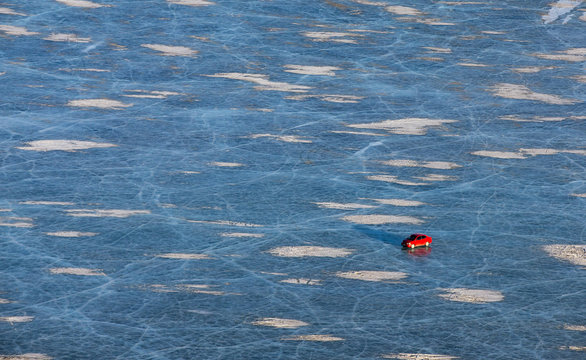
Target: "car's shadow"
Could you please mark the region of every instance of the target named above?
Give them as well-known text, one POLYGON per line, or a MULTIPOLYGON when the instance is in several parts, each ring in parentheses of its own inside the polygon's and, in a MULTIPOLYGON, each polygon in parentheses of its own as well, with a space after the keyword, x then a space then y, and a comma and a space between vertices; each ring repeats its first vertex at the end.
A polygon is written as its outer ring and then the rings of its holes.
POLYGON ((402 241, 404 237, 397 234, 390 233, 386 231, 379 229, 362 225, 354 225, 354 229, 372 238, 386 243, 400 246, 402 241))

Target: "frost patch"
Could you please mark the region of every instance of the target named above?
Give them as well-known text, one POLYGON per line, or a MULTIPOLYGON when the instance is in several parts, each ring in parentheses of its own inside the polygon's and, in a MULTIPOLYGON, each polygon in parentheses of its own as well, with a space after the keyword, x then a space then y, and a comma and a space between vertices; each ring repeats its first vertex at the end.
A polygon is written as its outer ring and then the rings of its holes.
POLYGON ((340 337, 336 337, 331 335, 310 334, 312 335, 298 335, 289 337, 285 337, 281 338, 281 340, 288 341, 308 341, 325 342, 342 341, 346 339, 340 337))
POLYGON ((337 76, 334 71, 342 69, 334 66, 319 66, 297 65, 283 65, 288 70, 283 70, 286 72, 307 75, 337 76))
POLYGON ((245 81, 254 83, 258 85, 254 87, 256 90, 265 91, 275 91, 290 92, 303 93, 313 88, 308 86, 298 85, 281 82, 270 81, 268 75, 260 74, 234 73, 218 73, 211 75, 207 75, 205 76, 212 77, 231 79, 245 81))
POLYGON ((268 318, 263 318, 252 322, 253 325, 260 326, 266 326, 278 328, 292 329, 296 329, 305 326, 309 326, 310 324, 303 321, 291 319, 277 318, 266 317, 268 318))
POLYGON ((141 46, 161 53, 160 56, 177 56, 194 57, 198 52, 187 47, 181 46, 173 46, 158 44, 142 44, 141 46))
POLYGON ((30 36, 40 34, 37 32, 29 32, 26 28, 22 27, 7 25, 0 25, 0 31, 5 33, 6 35, 19 36, 30 36))
POLYGON ((279 281, 283 283, 294 284, 306 285, 317 286, 322 285, 322 281, 321 280, 305 278, 288 278, 290 279, 286 279, 279 281))
POLYGON ((62 231, 58 232, 46 232, 45 234, 49 236, 62 237, 72 238, 81 237, 90 237, 98 235, 98 233, 90 232, 69 231, 62 231))
POLYGON ((359 209, 374 208, 377 206, 354 203, 345 203, 325 202, 313 202, 313 204, 315 204, 322 208, 334 209, 343 210, 354 210, 359 209))
POLYGON ((281 141, 289 143, 312 143, 312 141, 310 140, 304 139, 298 136, 292 135, 283 135, 263 134, 254 134, 247 137, 250 138, 254 139, 261 138, 271 138, 278 141, 281 141))
POLYGON ((345 257, 351 255, 354 251, 353 249, 341 248, 336 248, 316 246, 284 246, 283 247, 279 247, 266 251, 274 256, 285 257, 332 257, 330 258, 345 257))
POLYGON ((492 290, 469 289, 463 288, 441 288, 437 290, 443 291, 443 294, 437 295, 449 301, 462 302, 472 303, 479 304, 483 304, 491 302, 497 302, 501 301, 505 298, 500 291, 492 290))
POLYGON ((374 282, 391 281, 396 281, 404 279, 408 274, 401 272, 374 271, 351 271, 349 272, 337 272, 336 275, 341 278, 368 281, 374 282))
POLYGON ((126 218, 131 216, 140 215, 151 214, 150 210, 133 210, 111 209, 72 209, 68 210, 65 210, 69 216, 78 217, 105 217, 126 218))
POLYGON ((549 255, 559 260, 566 261, 576 265, 582 266, 586 266, 586 245, 567 245, 558 244, 554 245, 547 245, 543 247, 543 250, 549 255))
POLYGON ((389 160, 387 161, 382 161, 379 163, 390 166, 401 167, 420 167, 434 169, 454 169, 462 166, 452 162, 438 161, 426 161, 404 160, 389 160))
POLYGON ((173 259, 192 260, 196 260, 213 259, 213 258, 206 254, 183 253, 182 253, 167 253, 163 254, 159 254, 154 256, 156 257, 168 259, 173 259))
POLYGON ((106 274, 100 269, 77 268, 69 267, 71 268, 67 268, 63 267, 65 268, 53 268, 49 269, 50 273, 53 274, 65 274, 69 275, 88 276, 106 276, 106 274))
POLYGON ((25 228, 29 228, 34 226, 32 222, 33 220, 32 218, 24 217, 0 217, 0 226, 9 227, 25 228))
POLYGON ((550 104, 559 105, 569 105, 581 102, 582 101, 571 99, 567 99, 554 95, 534 92, 522 85, 506 83, 499 83, 491 87, 488 91, 492 92, 494 96, 511 99, 522 100, 538 101, 550 104))
POLYGON ((83 43, 87 43, 91 42, 91 38, 81 38, 79 37, 75 34, 69 34, 60 33, 56 34, 52 34, 49 36, 44 38, 44 40, 52 41, 57 42, 68 42, 83 43))
POLYGON ((417 225, 425 223, 423 220, 411 216, 391 215, 350 215, 348 216, 342 217, 342 220, 354 223, 371 225, 394 224, 400 223, 405 224, 412 224, 417 225))
POLYGON ((103 98, 96 99, 83 99, 73 100, 69 101, 66 105, 72 107, 91 108, 108 109, 117 110, 121 110, 124 108, 133 106, 133 104, 128 104, 115 100, 103 98))
POLYGON ((114 147, 118 146, 113 144, 107 143, 100 143, 89 141, 67 140, 40 140, 36 141, 27 142, 26 146, 16 147, 18 149, 30 151, 38 151, 42 152, 51 151, 63 151, 74 152, 78 150, 82 150, 96 148, 103 148, 114 147))
POLYGON ((391 120, 387 120, 375 123, 368 123, 345 125, 352 128, 384 130, 394 134, 417 135, 425 135, 429 127, 436 128, 440 127, 444 124, 457 122, 457 120, 438 119, 418 118, 403 118, 405 119, 391 120))
POLYGON ((437 354, 412 353, 398 353, 396 354, 388 354, 382 355, 382 358, 390 359, 407 360, 451 360, 458 359, 459 357, 437 354))
POLYGON ((377 181, 381 181, 391 183, 395 183, 401 185, 412 186, 416 186, 431 185, 428 183, 414 182, 412 181, 399 179, 398 177, 390 175, 373 175, 365 177, 369 180, 377 181))
POLYGON ((6 317, 0 317, 0 322, 19 323, 29 322, 33 320, 35 318, 31 316, 8 316, 6 317))
POLYGON ((112 7, 110 6, 112 5, 104 5, 85 0, 56 0, 57 2, 62 3, 66 5, 74 7, 89 8, 112 7))
POLYGON ((191 6, 197 7, 202 6, 215 5, 215 3, 211 1, 201 0, 168 0, 166 1, 173 4, 191 6))
POLYGON ((11 8, 0 7, 0 14, 9 15, 27 16, 26 14, 22 13, 15 12, 14 10, 10 9, 11 8))
POLYGON ((195 223, 209 224, 220 225, 230 226, 243 227, 263 227, 264 225, 255 224, 251 223, 238 222, 225 220, 219 220, 215 221, 211 220, 187 220, 188 222, 195 223))
POLYGON ((550 5, 553 6, 549 9, 548 13, 542 16, 542 18, 545 24, 552 23, 560 17, 570 12, 575 8, 579 6, 582 2, 582 0, 560 0, 550 5))

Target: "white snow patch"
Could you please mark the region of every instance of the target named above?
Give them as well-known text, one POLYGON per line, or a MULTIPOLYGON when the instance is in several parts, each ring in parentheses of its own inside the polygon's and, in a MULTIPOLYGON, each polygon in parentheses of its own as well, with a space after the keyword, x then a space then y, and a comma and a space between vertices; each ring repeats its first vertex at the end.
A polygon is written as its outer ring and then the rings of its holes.
POLYGON ((425 135, 429 127, 437 128, 442 126, 445 124, 457 122, 457 120, 439 119, 417 118, 403 118, 405 119, 391 120, 387 120, 380 122, 373 123, 351 124, 346 126, 353 128, 384 130, 395 134, 416 135, 425 135))
POLYGON ((383 134, 370 132, 349 131, 329 131, 333 133, 343 134, 356 135, 375 136, 388 136, 387 134, 383 134))
POLYGON ((316 42, 330 42, 345 43, 356 44, 357 40, 350 38, 346 37, 352 37, 363 36, 361 35, 352 33, 342 32, 303 32, 302 35, 307 37, 311 39, 316 42))
POLYGON ((414 353, 397 353, 395 354, 386 354, 382 355, 382 358, 390 359, 405 360, 452 360, 459 359, 459 357, 439 354, 414 353))
POLYGON ((424 176, 418 176, 414 177, 414 178, 426 181, 454 181, 458 179, 457 177, 440 174, 428 174, 424 176))
POLYGON ((505 298, 500 291, 494 290, 473 289, 461 288, 441 288, 437 289, 444 293, 437 295, 443 298, 450 301, 461 302, 473 303, 478 304, 483 304, 491 302, 497 302, 501 301, 505 298))
POLYGON ((495 96, 512 99, 538 101, 550 104, 561 105, 569 105, 582 102, 574 99, 567 99, 559 97, 559 96, 542 93, 538 93, 531 90, 523 85, 506 83, 500 83, 492 86, 488 91, 492 92, 495 96))
POLYGON ((303 93, 313 88, 307 86, 291 84, 284 82, 278 82, 270 81, 268 75, 260 74, 234 73, 218 73, 211 75, 207 75, 205 76, 238 80, 250 82, 257 84, 254 88, 261 91, 275 91, 290 92, 303 93))
POLYGON ((90 232, 69 231, 61 231, 57 232, 46 232, 45 234, 50 236, 61 237, 73 238, 76 237, 90 237, 98 235, 98 233, 90 232))
POLYGON ((452 162, 440 161, 423 161, 407 160, 403 160, 397 159, 399 160, 389 160, 379 162, 385 165, 399 167, 418 167, 434 169, 446 169, 444 170, 455 169, 462 166, 452 162))
POLYGON ((324 101, 335 103, 357 103, 365 96, 346 95, 338 94, 317 94, 313 95, 301 95, 289 96, 285 97, 285 99, 302 101, 311 98, 317 98, 324 101))
POLYGON ((377 181, 381 181, 385 182, 392 183, 409 186, 417 186, 430 185, 429 183, 415 182, 412 181, 399 179, 397 176, 389 175, 371 175, 366 177, 369 180, 377 181))
POLYGON ((572 193, 571 196, 579 197, 584 198, 586 198, 586 193, 572 193))
POLYGON ((303 321, 291 319, 277 318, 269 317, 265 317, 267 318, 262 318, 258 320, 253 321, 252 324, 258 326, 267 326, 277 328, 292 329, 296 329, 305 326, 309 326, 310 324, 303 321))
POLYGON ((334 71, 342 69, 334 66, 320 66, 300 65, 296 65, 288 64, 283 66, 288 70, 283 70, 286 72, 307 75, 337 76, 334 71))
POLYGON ((137 90, 123 90, 126 92, 131 94, 127 94, 121 95, 127 97, 140 98, 161 99, 165 99, 170 96, 185 95, 177 92, 169 91, 159 91, 137 90))
POLYGON ((286 341, 308 341, 325 342, 342 341, 346 340, 343 338, 334 336, 326 334, 312 334, 308 335, 297 335, 288 337, 284 337, 280 339, 286 341))
POLYGON ((557 68, 553 66, 529 66, 531 67, 527 67, 513 68, 512 71, 518 73, 536 73, 545 70, 549 70, 557 68))
POLYGON ((45 354, 37 353, 24 353, 26 354, 14 355, 0 355, 0 360, 52 360, 53 358, 45 354))
POLYGON ((313 202, 313 204, 315 204, 322 208, 334 209, 343 210, 352 210, 361 209, 374 208, 377 206, 354 203, 346 203, 326 202, 313 202))
POLYGON ((6 35, 19 36, 30 36, 40 34, 37 32, 31 32, 26 29, 27 28, 17 26, 7 25, 0 25, 0 31, 5 33, 6 35))
POLYGON ((188 222, 195 223, 209 224, 220 225, 230 226, 243 227, 263 227, 264 225, 255 224, 251 223, 238 222, 226 220, 214 220, 216 221, 210 220, 212 221, 206 220, 187 220, 188 222))
POLYGON ((75 7, 90 8, 111 7, 111 5, 104 5, 85 0, 56 0, 57 2, 62 3, 69 6, 75 7))
POLYGON ((336 276, 341 278, 375 282, 390 281, 396 281, 404 279, 408 275, 403 272, 376 271, 371 271, 363 270, 361 271, 337 272, 336 276))
POLYGON ((552 54, 536 53, 531 55, 542 59, 551 60, 556 60, 572 62, 582 62, 586 61, 586 48, 572 48, 562 51, 558 51, 552 54))
POLYGON ((440 53, 447 54, 452 53, 452 50, 448 48, 432 47, 425 46, 424 49, 428 50, 429 53, 440 53))
POLYGON ((523 159, 527 158, 524 155, 517 152, 495 151, 487 151, 483 150, 481 151, 477 151, 470 153, 473 155, 495 158, 504 159, 523 159))
POLYGON ((25 228, 29 228, 34 226, 32 222, 33 220, 32 218, 24 217, 0 217, 0 226, 9 227, 25 228))
POLYGON ((384 8, 386 11, 397 15, 401 15, 418 16, 424 15, 424 13, 414 8, 403 6, 388 6, 384 8))
POLYGON ((0 322, 18 323, 29 322, 33 320, 35 318, 32 316, 8 316, 4 317, 0 317, 0 322))
POLYGON ((96 99, 83 99, 73 100, 69 101, 66 105, 71 107, 94 108, 107 109, 120 110, 124 108, 133 106, 133 104, 128 104, 115 100, 103 98, 98 98, 96 99))
POLYGON ((74 34, 56 33, 58 34, 52 34, 49 36, 44 38, 44 40, 52 41, 57 42, 65 42, 86 43, 91 42, 91 38, 81 38, 74 34))
POLYGON ((66 206, 75 205, 75 203, 69 202, 48 201, 22 201, 18 203, 20 204, 27 205, 51 205, 66 206))
POLYGON ((167 253, 163 254, 159 254, 154 256, 156 257, 168 259, 175 259, 192 260, 196 260, 213 259, 213 258, 206 254, 184 253, 167 253))
POLYGON ((167 0, 167 2, 174 4, 181 5, 192 6, 196 7, 201 6, 215 5, 215 3, 211 1, 203 0, 167 0))
POLYGON ((74 152, 78 150, 83 150, 95 148, 104 148, 115 147, 118 145, 107 143, 101 143, 89 141, 69 140, 38 140, 36 141, 27 142, 25 146, 15 147, 18 149, 30 151, 38 151, 42 152, 51 151, 63 151, 74 152))
POLYGON ((283 135, 263 134, 254 134, 247 137, 250 138, 254 139, 261 138, 271 138, 278 141, 281 141, 289 143, 312 143, 312 141, 310 140, 304 139, 298 136, 294 135, 283 135))
POLYGON ((274 256, 285 257, 332 257, 330 258, 345 257, 351 255, 354 251, 353 249, 341 248, 336 248, 316 246, 284 246, 283 247, 279 247, 266 251, 274 256))
POLYGON ((584 325, 575 325, 565 324, 564 327, 565 330, 578 331, 586 331, 586 326, 584 325))
POLYGON ((415 217, 410 216, 394 215, 382 215, 374 214, 372 215, 351 215, 342 217, 342 220, 355 223, 362 224, 374 225, 391 224, 398 224, 396 223, 417 225, 425 223, 424 221, 415 217))
POLYGON ((208 163, 209 166, 224 167, 241 167, 245 166, 245 164, 233 162, 212 162, 208 163))
POLYGON ((569 262, 575 265, 586 266, 586 245, 570 245, 557 244, 553 245, 547 245, 542 248, 548 254, 556 259, 569 262))
POLYGON ((322 285, 322 280, 313 279, 305 278, 288 278, 290 279, 286 279, 279 281, 283 283, 294 284, 304 285, 317 286, 322 285))
POLYGON ((100 269, 77 268, 71 267, 64 267, 60 268, 52 268, 48 270, 53 274, 65 274, 69 275, 90 276, 106 276, 106 274, 100 269))
POLYGON ((143 44, 140 46, 156 51, 161 52, 160 56, 177 56, 194 57, 199 52, 195 50, 182 46, 173 46, 158 44, 143 44))
POLYGON ((152 212, 149 210, 135 210, 113 209, 68 209, 70 210, 65 210, 69 216, 78 217, 105 217, 126 218, 131 216, 140 215, 150 214, 152 212))
POLYGON ((223 232, 225 233, 221 233, 220 236, 225 237, 231 237, 240 238, 244 237, 257 238, 261 238, 265 236, 264 234, 256 233, 233 232, 223 232))
POLYGON ((401 199, 371 199, 379 203, 384 205, 401 206, 407 207, 416 206, 427 205, 426 203, 418 201, 401 199))
POLYGON ((9 15, 27 16, 26 14, 22 13, 16 12, 13 10, 9 8, 4 7, 0 7, 0 14, 9 15))

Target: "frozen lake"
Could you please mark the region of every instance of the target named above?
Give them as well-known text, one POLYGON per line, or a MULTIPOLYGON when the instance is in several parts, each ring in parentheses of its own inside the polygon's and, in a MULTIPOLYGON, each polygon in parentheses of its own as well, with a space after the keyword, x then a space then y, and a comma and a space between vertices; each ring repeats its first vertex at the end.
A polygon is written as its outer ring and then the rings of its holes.
POLYGON ((321 1, 87 0, 31 0, 0 3, 0 116, 0 359, 443 359, 583 359, 586 353, 586 94, 586 1, 449 1, 325 0, 321 1), (401 249, 401 239, 419 231, 434 237, 430 248, 401 249))

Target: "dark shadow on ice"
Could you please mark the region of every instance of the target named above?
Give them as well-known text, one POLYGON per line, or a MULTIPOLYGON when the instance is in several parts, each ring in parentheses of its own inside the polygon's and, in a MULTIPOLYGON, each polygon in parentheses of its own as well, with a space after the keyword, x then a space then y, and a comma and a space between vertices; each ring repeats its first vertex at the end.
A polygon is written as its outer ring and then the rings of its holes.
POLYGON ((390 233, 386 231, 377 228, 360 225, 353 225, 354 229, 374 239, 390 244, 395 245, 401 247, 401 242, 405 237, 405 235, 401 235, 390 233))

